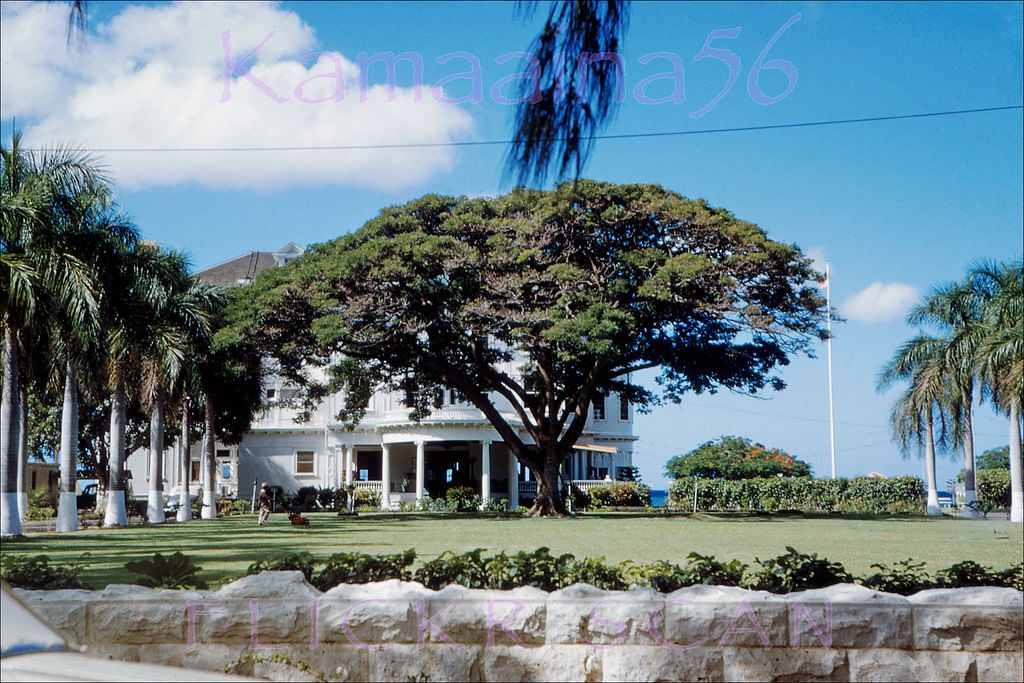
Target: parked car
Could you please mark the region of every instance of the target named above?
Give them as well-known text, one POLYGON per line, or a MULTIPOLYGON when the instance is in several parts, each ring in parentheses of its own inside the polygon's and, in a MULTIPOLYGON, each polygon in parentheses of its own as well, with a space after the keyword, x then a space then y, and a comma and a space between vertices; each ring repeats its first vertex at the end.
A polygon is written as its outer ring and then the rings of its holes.
POLYGON ((84 486, 81 493, 78 494, 76 501, 78 510, 91 510, 95 508, 97 501, 97 484, 93 483, 84 486))

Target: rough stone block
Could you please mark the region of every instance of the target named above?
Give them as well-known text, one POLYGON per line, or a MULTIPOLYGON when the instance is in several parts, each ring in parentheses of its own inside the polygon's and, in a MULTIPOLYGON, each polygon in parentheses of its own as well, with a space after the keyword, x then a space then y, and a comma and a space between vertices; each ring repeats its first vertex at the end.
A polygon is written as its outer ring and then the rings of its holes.
POLYGON ((607 647, 601 653, 603 681, 647 681, 656 682, 695 681, 724 681, 724 663, 721 649, 714 647, 702 647, 683 651, 662 647, 626 646, 607 647))
POLYGON ((874 648, 870 649, 848 651, 851 681, 876 681, 880 682, 895 681, 977 681, 976 674, 974 653, 947 651, 916 651, 874 648))
POLYGON ((244 643, 255 649, 275 649, 283 642, 295 645, 316 645, 316 639, 312 633, 312 628, 318 617, 317 599, 305 600, 301 599, 268 597, 241 599, 188 601, 188 643, 244 643))
POLYGON ((88 603, 86 614, 86 628, 85 643, 183 643, 187 641, 189 613, 187 605, 189 599, 204 599, 205 595, 194 591, 155 590, 136 586, 109 586, 98 599, 88 603))
POLYGON ((62 590, 42 591, 15 589, 15 593, 28 603, 32 610, 73 644, 81 644, 86 641, 87 605, 91 602, 98 599, 100 595, 97 591, 81 590, 62 590))
POLYGON ((977 679, 980 683, 1013 681, 1020 682, 1024 681, 1024 653, 1019 652, 980 652, 975 654, 977 669, 977 679))
POLYGON ((488 679, 482 668, 482 661, 484 648, 479 646, 460 646, 453 648, 446 645, 429 644, 423 645, 393 645, 387 649, 368 653, 368 680, 377 681, 480 681, 488 679))
POLYGON ((546 645, 538 648, 528 648, 499 646, 484 648, 482 670, 484 674, 482 680, 493 681, 602 681, 601 655, 595 647, 582 645, 546 645))
POLYGON ((246 576, 224 586, 213 594, 214 598, 223 600, 237 598, 289 598, 301 600, 310 600, 322 596, 318 590, 306 581, 301 571, 263 571, 258 574, 246 576))
POLYGON ((1024 637, 1024 594, 1011 588, 978 587, 978 588, 941 589, 923 591, 907 598, 913 607, 914 629, 914 648, 920 650, 1020 651, 1024 637))
POLYGON ((461 586, 449 586, 429 597, 428 603, 429 624, 423 624, 425 641, 446 645, 449 640, 464 645, 515 645, 523 647, 544 644, 546 635, 546 606, 548 594, 537 588, 523 587, 508 591, 471 590, 461 586))
POLYGON ((664 626, 661 634, 653 634, 657 643, 671 649, 685 650, 689 648, 722 646, 767 648, 787 645, 788 639, 787 604, 781 597, 762 591, 750 591, 736 587, 696 585, 678 590, 664 597, 664 626))
POLYGON ((546 640, 547 644, 608 645, 652 645, 657 644, 649 629, 653 619, 657 629, 664 607, 664 596, 650 589, 643 589, 627 592, 605 591, 586 584, 577 584, 550 594, 547 601, 546 640))
POLYGON ((391 644, 417 644, 422 637, 425 641, 427 625, 423 625, 429 618, 429 600, 436 594, 417 583, 392 580, 378 583, 337 586, 326 593, 318 600, 318 641, 325 643, 346 643, 373 651, 380 650, 391 644))
POLYGON ((905 597, 873 590, 854 584, 838 584, 829 587, 788 594, 783 598, 788 606, 790 632, 789 647, 879 648, 911 648, 913 625, 911 604, 905 597))
POLYGON ((771 649, 727 647, 723 649, 724 671, 725 680, 741 682, 746 681, 775 681, 779 682, 814 681, 842 681, 849 680, 849 668, 846 652, 842 650, 820 649, 775 648, 771 649))

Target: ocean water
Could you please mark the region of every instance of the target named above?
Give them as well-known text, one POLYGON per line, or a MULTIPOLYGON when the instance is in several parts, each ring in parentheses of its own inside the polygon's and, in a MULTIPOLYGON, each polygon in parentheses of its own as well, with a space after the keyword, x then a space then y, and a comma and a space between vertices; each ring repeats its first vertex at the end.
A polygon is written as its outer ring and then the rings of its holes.
POLYGON ((652 506, 656 507, 660 507, 666 505, 667 499, 667 490, 651 490, 651 500, 652 506))

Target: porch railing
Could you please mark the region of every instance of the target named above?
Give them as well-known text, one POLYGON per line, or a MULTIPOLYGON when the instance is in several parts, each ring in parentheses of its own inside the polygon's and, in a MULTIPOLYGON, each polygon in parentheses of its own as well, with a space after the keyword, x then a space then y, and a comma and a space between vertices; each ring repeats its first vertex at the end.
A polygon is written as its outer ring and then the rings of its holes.
POLYGON ((372 492, 383 493, 383 482, 379 480, 361 480, 353 482, 354 487, 358 489, 367 489, 372 492))

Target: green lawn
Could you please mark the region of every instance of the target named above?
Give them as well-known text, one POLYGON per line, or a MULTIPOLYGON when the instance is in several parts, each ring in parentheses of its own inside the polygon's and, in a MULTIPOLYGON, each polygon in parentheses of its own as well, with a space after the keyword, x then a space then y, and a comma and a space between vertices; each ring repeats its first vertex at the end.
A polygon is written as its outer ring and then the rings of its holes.
POLYGON ((251 562, 283 552, 307 550, 322 559, 334 552, 390 553, 414 547, 420 559, 429 559, 446 550, 466 551, 480 546, 490 551, 532 550, 545 545, 555 553, 571 552, 578 557, 601 556, 612 562, 666 560, 681 564, 692 550, 724 560, 736 558, 753 565, 755 557, 768 558, 784 553, 786 545, 843 563, 855 575, 869 574, 871 563, 887 563, 908 558, 926 562, 931 572, 968 559, 1000 569, 1024 560, 1024 527, 1004 520, 983 521, 914 517, 880 518, 825 517, 681 516, 618 514, 592 514, 568 519, 536 519, 433 515, 370 515, 346 519, 325 513, 311 515, 311 526, 293 527, 282 514, 275 514, 267 527, 258 527, 252 515, 227 517, 218 520, 121 529, 90 529, 71 534, 42 533, 3 542, 2 554, 47 554, 57 564, 79 559, 86 551, 92 555, 82 578, 96 587, 131 580, 123 566, 127 561, 180 550, 203 568, 202 576, 212 585, 221 578, 243 574, 251 562))

